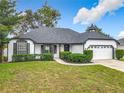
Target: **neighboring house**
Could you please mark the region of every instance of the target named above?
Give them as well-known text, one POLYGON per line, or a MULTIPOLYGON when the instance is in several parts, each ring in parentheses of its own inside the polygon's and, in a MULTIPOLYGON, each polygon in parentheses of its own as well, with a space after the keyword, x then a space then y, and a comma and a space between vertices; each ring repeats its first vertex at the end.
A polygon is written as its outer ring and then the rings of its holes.
POLYGON ((120 39, 117 41, 121 44, 118 45, 118 49, 124 49, 124 38, 120 39))
POLYGON ((12 59, 13 54, 41 54, 50 51, 52 54, 53 52, 54 57, 59 57, 59 53, 63 51, 69 51, 73 53, 83 53, 83 51, 89 49, 93 50, 93 59, 111 59, 115 58, 115 49, 117 48, 118 42, 119 41, 117 41, 111 37, 99 32, 95 32, 96 28, 95 26, 91 26, 88 32, 80 33, 74 31, 70 29, 62 28, 51 28, 43 27, 32 30, 32 31, 25 34, 18 36, 20 37, 13 38, 9 41, 8 46, 8 60, 9 62, 13 60, 12 59))

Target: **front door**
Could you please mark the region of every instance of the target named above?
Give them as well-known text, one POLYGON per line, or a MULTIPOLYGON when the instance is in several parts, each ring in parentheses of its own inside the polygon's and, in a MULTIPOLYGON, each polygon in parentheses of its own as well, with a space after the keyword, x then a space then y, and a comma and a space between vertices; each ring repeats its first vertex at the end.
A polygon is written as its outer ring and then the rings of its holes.
POLYGON ((60 56, 57 54, 57 45, 53 45, 53 54, 55 58, 58 57, 60 56))
POLYGON ((41 45, 41 53, 52 53, 54 57, 59 57, 57 50, 57 45, 41 45))

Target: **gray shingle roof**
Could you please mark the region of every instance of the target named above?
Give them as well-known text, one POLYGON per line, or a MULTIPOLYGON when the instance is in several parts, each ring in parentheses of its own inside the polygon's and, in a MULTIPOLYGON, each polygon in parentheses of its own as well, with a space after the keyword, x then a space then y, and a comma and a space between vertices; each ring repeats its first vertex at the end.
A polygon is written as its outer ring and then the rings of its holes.
POLYGON ((119 45, 124 45, 124 38, 120 39, 117 41, 121 44, 119 45))
POLYGON ((33 30, 32 31, 25 34, 19 36, 18 38, 25 39, 30 39, 34 41, 36 43, 84 43, 86 40, 91 39, 101 39, 110 40, 114 40, 114 39, 101 33, 97 32, 89 32, 79 33, 70 29, 64 28, 54 28, 40 27, 42 28, 38 28, 33 30))
POLYGON ((43 28, 36 29, 26 34, 20 36, 19 38, 28 38, 33 40, 34 42, 39 43, 82 43, 80 42, 79 33, 74 31, 70 29, 62 28, 51 28, 41 27, 43 28))
POLYGON ((80 39, 84 42, 88 39, 98 39, 109 40, 113 40, 113 38, 107 35, 105 35, 99 32, 85 32, 80 34, 80 39))

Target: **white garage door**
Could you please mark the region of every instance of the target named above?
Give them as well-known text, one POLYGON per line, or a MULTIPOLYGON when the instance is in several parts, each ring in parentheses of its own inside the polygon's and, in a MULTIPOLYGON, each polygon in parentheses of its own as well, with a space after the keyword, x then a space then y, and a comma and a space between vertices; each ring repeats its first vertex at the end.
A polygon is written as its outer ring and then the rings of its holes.
POLYGON ((113 57, 113 50, 112 46, 100 46, 94 45, 89 47, 91 48, 89 49, 93 50, 93 59, 112 59, 113 57))

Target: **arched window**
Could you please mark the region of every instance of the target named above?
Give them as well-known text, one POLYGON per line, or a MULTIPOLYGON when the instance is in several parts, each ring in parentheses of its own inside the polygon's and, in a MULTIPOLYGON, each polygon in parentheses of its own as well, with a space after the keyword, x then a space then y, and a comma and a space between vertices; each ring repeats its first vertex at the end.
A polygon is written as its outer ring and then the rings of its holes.
POLYGON ((29 45, 27 42, 28 41, 22 40, 17 40, 17 41, 14 45, 14 52, 15 50, 14 54, 29 54, 29 48, 30 50, 29 45))

